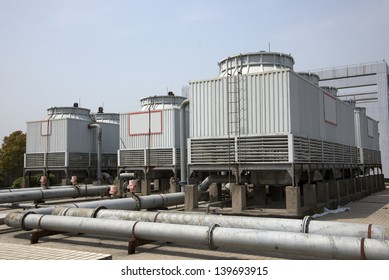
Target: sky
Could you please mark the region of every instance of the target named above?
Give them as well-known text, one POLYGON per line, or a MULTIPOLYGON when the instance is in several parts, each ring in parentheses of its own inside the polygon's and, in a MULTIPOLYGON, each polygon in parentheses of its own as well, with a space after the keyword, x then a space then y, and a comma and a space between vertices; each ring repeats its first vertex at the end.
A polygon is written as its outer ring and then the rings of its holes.
POLYGON ((242 0, 238 1, 224 0, 136 0, 0 0, 0 140, 17 130, 27 131, 26 122, 44 120, 48 108, 72 106, 76 102, 95 113, 101 105, 106 113, 126 113, 140 110, 140 99, 150 96, 167 94, 169 90, 180 96, 183 87, 188 85, 189 81, 215 78, 218 74, 217 62, 229 56, 247 52, 267 51, 280 52, 293 55, 295 62, 294 71, 302 71, 369 62, 389 59, 389 0, 330 0, 324 1, 242 0))

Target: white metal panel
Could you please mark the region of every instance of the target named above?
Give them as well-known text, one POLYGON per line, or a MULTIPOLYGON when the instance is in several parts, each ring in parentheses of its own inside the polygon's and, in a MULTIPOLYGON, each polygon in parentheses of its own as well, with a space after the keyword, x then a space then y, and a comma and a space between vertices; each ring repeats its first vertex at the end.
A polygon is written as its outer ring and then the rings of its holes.
MULTIPOLYGON (((240 92, 241 112, 241 134, 248 135, 286 133, 290 132, 289 117, 289 100, 288 71, 277 71, 259 74, 247 75, 243 82, 246 82, 246 90, 240 92)), ((228 136, 228 117, 227 78, 219 78, 210 80, 190 82, 190 137, 224 137, 228 136)))
POLYGON ((227 135, 228 131, 228 124, 226 120, 228 120, 226 91, 227 85, 226 79, 225 78, 190 83, 190 137, 205 137, 212 136, 227 135))
POLYGON ((66 140, 67 123, 67 119, 55 119, 48 122, 47 120, 43 121, 29 122, 27 124, 27 142, 26 153, 52 152, 61 152, 66 150, 67 138, 66 140), (49 128, 50 126, 50 131, 42 131, 42 128, 49 128), (42 122, 46 122, 44 126, 42 126, 42 122))
MULTIPOLYGON (((179 109, 176 108, 159 111, 157 112, 161 113, 161 133, 131 135, 129 128, 129 116, 130 114, 126 113, 120 115, 120 149, 126 149, 155 148, 166 148, 171 147, 171 148, 179 146, 179 126, 180 122, 179 117, 179 109)), ((148 124, 146 124, 146 129, 148 132, 148 124)), ((188 116, 186 119, 188 123, 188 116)), ((131 117, 133 114, 131 113, 131 117)))
POLYGON ((128 119, 129 135, 143 135, 151 133, 156 134, 162 133, 162 111, 158 110, 159 111, 150 111, 131 113, 128 115, 128 119))

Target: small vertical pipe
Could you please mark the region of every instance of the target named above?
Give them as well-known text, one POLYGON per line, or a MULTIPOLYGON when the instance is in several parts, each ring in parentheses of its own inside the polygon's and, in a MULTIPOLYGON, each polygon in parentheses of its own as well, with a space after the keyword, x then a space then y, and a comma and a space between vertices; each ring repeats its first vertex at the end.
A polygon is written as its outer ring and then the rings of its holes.
POLYGON ((186 112, 186 108, 189 104, 189 99, 186 99, 181 103, 180 108, 180 147, 181 175, 181 183, 186 185, 187 181, 187 158, 186 149, 187 151, 186 142, 187 141, 186 134, 186 124, 185 126, 186 120, 185 114, 186 112))

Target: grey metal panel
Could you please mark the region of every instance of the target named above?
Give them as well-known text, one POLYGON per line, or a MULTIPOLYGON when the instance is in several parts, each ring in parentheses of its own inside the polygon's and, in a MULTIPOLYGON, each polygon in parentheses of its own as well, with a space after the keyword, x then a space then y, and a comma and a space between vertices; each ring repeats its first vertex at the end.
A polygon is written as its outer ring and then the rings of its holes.
POLYGON ((290 95, 288 100, 289 104, 291 128, 290 129, 291 133, 295 135, 303 135, 312 138, 320 139, 323 137, 322 133, 324 124, 323 111, 323 100, 320 88, 306 81, 303 77, 291 71, 289 84, 290 90, 290 95))
POLYGON ((378 122, 370 118, 364 113, 359 111, 355 111, 356 141, 357 146, 360 147, 369 149, 374 150, 379 150, 379 139, 378 126, 378 122))
POLYGON ((66 119, 67 125, 67 130, 63 134, 67 133, 66 137, 68 142, 66 151, 73 153, 90 153, 94 151, 96 146, 96 138, 95 133, 96 133, 95 129, 87 128, 90 122, 81 120, 66 119))
POLYGON ((119 124, 117 123, 100 123, 102 134, 102 153, 107 153, 111 154, 112 153, 116 153, 119 148, 119 124))
POLYGON ((312 71, 318 74, 322 80, 320 84, 325 83, 327 85, 336 86, 340 78, 344 87, 359 85, 359 87, 354 87, 343 89, 340 93, 348 96, 343 98, 356 100, 356 106, 365 107, 368 116, 378 121, 379 133, 379 142, 374 144, 381 147, 382 169, 386 179, 389 177, 389 118, 388 89, 388 83, 389 67, 385 61, 369 63, 348 66, 312 71), (368 82, 364 86, 363 82, 368 82), (350 81, 349 85, 346 81, 350 81), (369 93, 367 96, 365 93, 369 93), (375 80, 373 81, 373 76, 375 80))

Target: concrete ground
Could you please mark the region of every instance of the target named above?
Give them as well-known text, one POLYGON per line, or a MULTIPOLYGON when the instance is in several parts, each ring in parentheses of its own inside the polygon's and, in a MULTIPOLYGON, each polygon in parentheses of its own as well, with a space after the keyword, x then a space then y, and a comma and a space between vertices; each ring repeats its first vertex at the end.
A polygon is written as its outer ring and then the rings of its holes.
MULTIPOLYGON (((86 259, 90 258, 99 259, 109 259, 109 255, 114 260, 188 260, 192 259, 199 260, 263 260, 282 259, 286 260, 295 259, 316 259, 311 257, 262 252, 252 250, 230 249, 220 248, 216 250, 211 250, 204 246, 159 242, 147 244, 136 248, 135 254, 127 254, 128 241, 123 239, 102 237, 80 234, 59 234, 41 238, 37 244, 30 244, 30 232, 12 228, 5 225, 0 225, 0 260, 11 259, 86 259)), ((371 195, 358 201, 353 202, 346 206, 350 210, 343 212, 325 215, 316 220, 337 221, 356 223, 377 224, 389 226, 389 187, 387 186, 385 190, 371 195)), ((15 210, 4 209, 0 209, 0 215, 15 210)))

